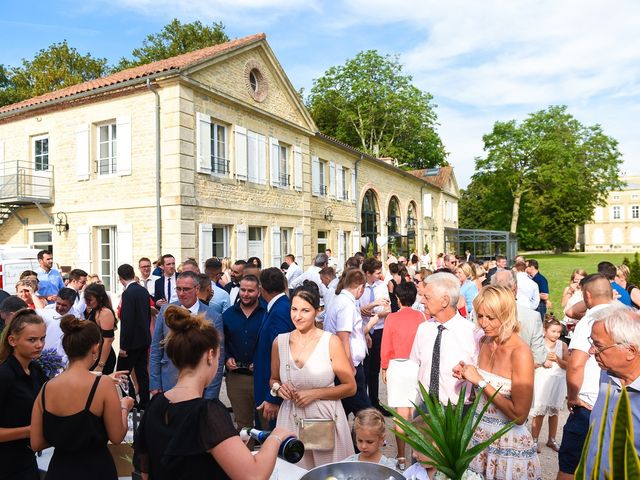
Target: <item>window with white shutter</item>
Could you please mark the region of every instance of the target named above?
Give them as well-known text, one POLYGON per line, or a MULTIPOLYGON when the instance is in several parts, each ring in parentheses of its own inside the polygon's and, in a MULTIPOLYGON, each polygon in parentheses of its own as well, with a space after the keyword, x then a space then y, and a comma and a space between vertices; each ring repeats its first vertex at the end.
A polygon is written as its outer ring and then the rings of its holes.
POLYGON ((270 137, 269 141, 270 145, 270 182, 272 186, 280 186, 280 148, 278 140, 276 138, 270 137))
POLYGON ((116 174, 122 176, 131 174, 132 164, 132 160, 131 125, 131 116, 119 116, 116 121, 117 133, 117 141, 116 170, 116 174))
POLYGON ((303 187, 303 169, 302 152, 301 148, 297 146, 293 148, 294 160, 294 186, 297 191, 302 191, 303 187))
POLYGON ((279 268, 282 262, 283 254, 281 248, 282 248, 281 241, 281 232, 280 227, 274 225, 271 229, 271 253, 272 251, 271 260, 271 266, 279 268))
POLYGON ((320 159, 316 156, 312 156, 312 195, 317 196, 321 195, 320 184, 321 186, 320 179, 320 159))
POLYGON ((431 218, 433 216, 432 209, 432 196, 430 193, 426 193, 424 194, 423 195, 423 203, 422 207, 423 211, 423 216, 431 218))
POLYGON ((203 173, 211 173, 211 164, 210 160, 211 156, 211 120, 210 116, 196 111, 196 127, 197 171, 203 173))
POLYGON ((247 180, 248 172, 248 162, 247 139, 247 130, 244 128, 236 125, 234 129, 235 157, 236 178, 243 180, 247 180))
POLYGON ((329 178, 328 182, 329 188, 329 195, 332 199, 337 197, 336 178, 336 164, 332 160, 329 164, 329 178))
POLYGON ((344 200, 344 177, 343 179, 344 170, 341 165, 336 165, 336 176, 335 174, 336 181, 336 198, 339 200, 344 200))
POLYGON ((247 259, 248 257, 247 253, 248 241, 248 236, 247 225, 241 224, 236 226, 236 260, 241 259, 247 259))
POLYGON ((77 180, 89 180, 90 165, 89 150, 90 152, 89 143, 89 138, 90 126, 87 124, 80 124, 76 130, 76 176, 77 180))
POLYGON ((355 204, 356 203, 357 195, 356 174, 355 169, 351 169, 351 190, 350 194, 351 202, 355 204))

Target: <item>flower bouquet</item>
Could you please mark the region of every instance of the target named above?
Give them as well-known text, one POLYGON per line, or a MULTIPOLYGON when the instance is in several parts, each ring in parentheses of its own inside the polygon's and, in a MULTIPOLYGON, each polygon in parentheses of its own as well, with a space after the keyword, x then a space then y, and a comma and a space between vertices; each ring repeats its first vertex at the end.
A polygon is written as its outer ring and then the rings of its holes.
POLYGON ((55 348, 50 348, 42 351, 40 357, 35 361, 40 365, 44 372, 46 376, 50 379, 54 377, 60 373, 65 366, 61 356, 55 348))

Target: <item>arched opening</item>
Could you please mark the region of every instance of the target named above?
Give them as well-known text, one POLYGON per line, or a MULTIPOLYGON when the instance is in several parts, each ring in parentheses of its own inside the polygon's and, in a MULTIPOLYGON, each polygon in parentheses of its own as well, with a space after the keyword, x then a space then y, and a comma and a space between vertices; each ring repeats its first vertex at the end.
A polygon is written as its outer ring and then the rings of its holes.
POLYGON ((400 231, 401 227, 401 221, 399 201, 394 195, 389 202, 387 218, 387 231, 389 248, 389 252, 396 256, 401 254, 402 248, 402 235, 400 231))
POLYGON ((376 238, 378 234, 378 218, 379 210, 377 201, 373 190, 368 190, 365 194, 363 199, 361 213, 361 238, 363 251, 368 255, 373 255, 377 250, 377 245, 376 238))
POLYGON ((406 254, 408 260, 412 253, 417 252, 416 234, 417 224, 417 212, 416 205, 412 200, 409 204, 407 215, 406 232, 407 232, 406 237, 407 239, 406 246, 407 251, 406 254))

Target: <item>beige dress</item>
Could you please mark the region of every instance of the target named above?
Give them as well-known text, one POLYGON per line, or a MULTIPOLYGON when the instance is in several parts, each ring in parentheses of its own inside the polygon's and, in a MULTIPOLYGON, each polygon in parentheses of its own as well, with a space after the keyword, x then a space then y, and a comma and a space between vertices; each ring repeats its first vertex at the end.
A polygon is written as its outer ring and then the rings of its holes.
MULTIPOLYGON (((322 465, 343 460, 354 453, 349 424, 340 400, 318 400, 302 408, 295 406, 292 401, 284 400, 280 408, 277 419, 277 426, 297 433, 297 427, 294 417, 294 411, 298 418, 331 418, 336 417, 335 448, 331 451, 305 451, 305 455, 297 465, 302 468, 309 469, 322 465)), ((329 345, 332 334, 328 332, 324 332, 302 368, 297 367, 291 356, 289 345, 290 333, 278 335, 278 345, 280 361, 280 378, 283 383, 290 382, 296 390, 333 387, 335 376, 332 366, 330 355, 329 345)))

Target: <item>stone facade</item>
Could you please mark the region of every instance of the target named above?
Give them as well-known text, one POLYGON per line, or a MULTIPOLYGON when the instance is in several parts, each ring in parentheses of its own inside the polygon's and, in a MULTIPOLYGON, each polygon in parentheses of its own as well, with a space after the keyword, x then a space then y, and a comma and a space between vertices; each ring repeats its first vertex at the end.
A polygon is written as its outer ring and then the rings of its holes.
POLYGON ((621 179, 627 184, 620 191, 610 191, 606 207, 596 207, 593 222, 584 225, 583 240, 585 252, 631 252, 640 251, 640 176, 629 176, 621 179))
POLYGON ((426 248, 439 251, 445 226, 457 226, 457 186, 451 172, 449 186, 439 186, 315 132, 317 128, 263 37, 256 36, 196 62, 179 64, 179 73, 163 64, 162 71, 148 74, 149 82, 133 76, 119 89, 113 86, 96 88, 80 101, 73 97, 58 99, 54 105, 45 102, 22 109, 0 109, 0 179, 0 202, 9 210, 0 228, 0 244, 43 246, 43 242, 53 246, 57 263, 101 274, 116 289, 115 268, 122 263, 134 263, 142 256, 156 257, 160 252, 172 252, 179 261, 191 256, 202 262, 211 255, 241 258, 256 254, 266 266, 278 266, 286 253, 293 253, 304 267, 309 265, 317 251, 330 247, 339 261, 368 246, 362 231, 362 207, 365 194, 371 189, 377 202, 376 231, 368 233, 383 257, 397 246, 421 252, 426 248), (42 176, 52 179, 54 195, 36 206, 30 198, 11 198, 7 185, 16 178, 8 176, 18 163, 30 166, 31 178, 42 176), (156 241, 159 226, 156 221, 156 95, 160 106, 160 167, 161 245, 156 241), (387 242, 390 204, 398 205, 395 240, 387 242), (55 227, 60 212, 64 212, 70 230, 58 234, 55 227), (43 137, 47 145, 46 162, 42 155, 43 137))

